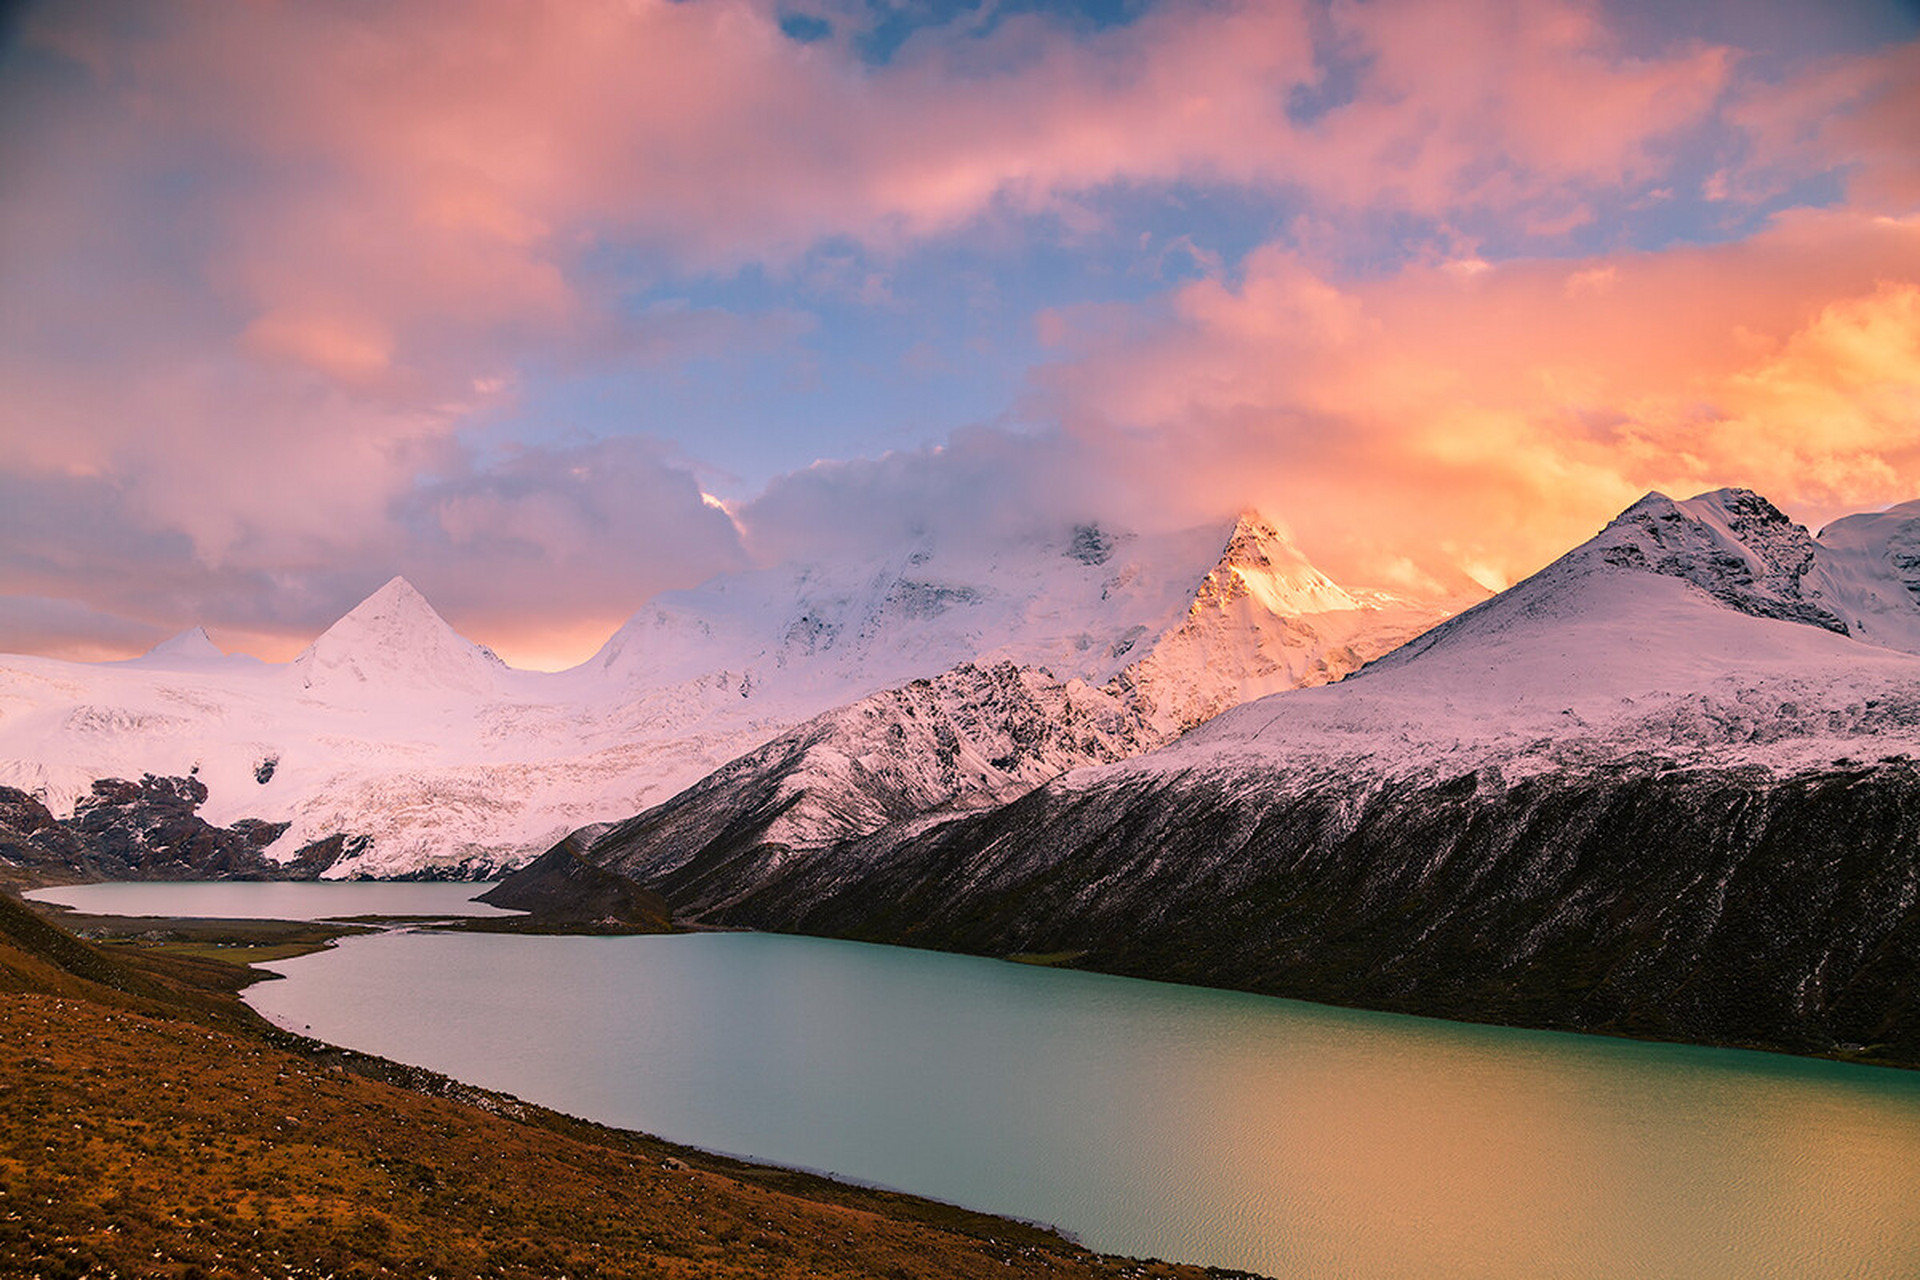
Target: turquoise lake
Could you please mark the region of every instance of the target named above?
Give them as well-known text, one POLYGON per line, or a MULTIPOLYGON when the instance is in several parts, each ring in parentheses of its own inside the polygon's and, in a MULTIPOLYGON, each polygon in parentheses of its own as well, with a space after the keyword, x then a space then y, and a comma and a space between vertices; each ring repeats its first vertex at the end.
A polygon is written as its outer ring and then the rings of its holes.
MULTIPOLYGON (((394 931, 272 966, 286 977, 250 988, 249 1002, 284 1025, 575 1113, 718 1151, 822 1171, 1058 1226, 1097 1249, 1309 1277, 1909 1277, 1920 1275, 1920 1074, 1776 1056, 1470 1026, 928 952, 757 933, 572 939, 394 931)), ((287 887, 221 885, 207 892, 287 887)))

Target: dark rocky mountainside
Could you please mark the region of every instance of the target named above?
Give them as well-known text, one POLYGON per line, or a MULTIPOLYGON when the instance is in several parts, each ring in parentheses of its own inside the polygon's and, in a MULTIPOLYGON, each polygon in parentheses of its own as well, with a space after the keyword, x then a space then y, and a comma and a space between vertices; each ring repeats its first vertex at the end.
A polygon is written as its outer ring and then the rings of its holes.
POLYGON ((87 845, 74 831, 58 821, 36 797, 14 788, 0 787, 0 887, 21 888, 48 882, 67 882, 87 878, 86 868, 92 855, 87 845))
POLYGON ((1167 778, 1162 785, 1042 789, 1006 807, 891 843, 871 842, 770 878, 715 917, 723 923, 993 954, 1079 952, 1078 964, 1100 970, 1434 1016, 1864 1058, 1920 1067, 1920 767, 1905 759, 1776 777, 1709 770, 1617 769, 1504 784, 1486 774, 1356 793, 1334 786, 1303 786, 1277 800, 1269 779, 1167 778))
MULTIPOLYGON (((1043 672, 1002 662, 989 668, 966 663, 947 674, 874 695, 828 713, 735 760, 672 799, 602 834, 591 843, 591 861, 668 895, 678 912, 701 912, 786 863, 883 828, 956 805, 978 807, 1004 802, 1075 766, 1121 760, 1151 746, 1157 737, 1109 693, 1055 680, 1043 672)), ((537 863, 503 882, 501 893, 516 897, 522 886, 548 874, 537 863)), ((500 896, 497 905, 520 906, 500 896)))
POLYGON ((569 925, 600 929, 620 927, 628 931, 667 931, 672 917, 665 899, 624 876, 602 868, 582 857, 587 841, 570 835, 505 882, 479 896, 479 900, 504 908, 531 913, 531 923, 547 933, 569 925))
POLYGON ((103 779, 93 783, 90 794, 79 799, 72 818, 59 820, 31 794, 0 786, 0 876, 13 885, 81 880, 175 879, 312 879, 325 870, 339 851, 325 844, 310 846, 284 865, 264 857, 261 851, 284 832, 287 826, 245 818, 226 828, 211 826, 196 813, 207 797, 206 786, 194 777, 159 777, 148 773, 138 781, 103 779))

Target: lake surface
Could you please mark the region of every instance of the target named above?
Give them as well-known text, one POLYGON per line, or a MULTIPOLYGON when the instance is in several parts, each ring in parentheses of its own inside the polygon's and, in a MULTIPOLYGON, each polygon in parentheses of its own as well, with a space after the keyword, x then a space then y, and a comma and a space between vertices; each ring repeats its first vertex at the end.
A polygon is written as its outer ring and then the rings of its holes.
POLYGON ((572 1112, 721 1151, 821 1170, 1060 1226, 1101 1249, 1310 1277, 1907 1277, 1920 1275, 1920 1075, 1782 1057, 1460 1025, 926 952, 772 935, 557 938, 394 931, 272 966, 287 976, 249 989, 250 1002, 281 1023, 572 1112))
POLYGON ((374 914, 398 916, 500 916, 520 914, 470 900, 493 883, 377 882, 110 882, 33 890, 25 896, 95 914, 242 919, 322 920, 374 914))

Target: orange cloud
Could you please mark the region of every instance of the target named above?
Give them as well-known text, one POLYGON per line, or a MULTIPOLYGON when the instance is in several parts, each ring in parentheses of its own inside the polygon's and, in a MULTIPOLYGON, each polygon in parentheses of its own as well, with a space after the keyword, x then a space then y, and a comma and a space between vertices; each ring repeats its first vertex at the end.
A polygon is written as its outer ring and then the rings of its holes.
POLYGON ((1406 577, 1406 558, 1435 579, 1474 565, 1481 580, 1511 581, 1573 544, 1649 487, 1687 493, 1728 483, 1755 487, 1809 521, 1920 495, 1920 218, 1802 213, 1743 243, 1561 262, 1515 261, 1464 274, 1422 264, 1365 284, 1334 285, 1293 252, 1272 248, 1251 257, 1242 282, 1197 281, 1173 296, 1171 314, 1158 323, 1052 317, 1072 353, 1044 376, 1044 403, 1093 451, 1131 458, 1134 471, 1155 476, 1154 500, 1190 511, 1254 502, 1285 513, 1334 571, 1377 581, 1406 577))

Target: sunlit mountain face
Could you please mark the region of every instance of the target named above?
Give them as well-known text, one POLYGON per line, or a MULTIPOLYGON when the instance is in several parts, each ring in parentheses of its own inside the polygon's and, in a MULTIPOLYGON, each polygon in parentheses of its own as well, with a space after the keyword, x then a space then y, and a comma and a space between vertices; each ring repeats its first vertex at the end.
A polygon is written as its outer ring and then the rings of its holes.
POLYGON ((947 555, 1086 523, 1154 537, 1266 511, 1331 582, 1436 600, 1501 589, 1538 569, 1643 494, 1751 486, 1810 528, 1920 493, 1912 408, 1920 359, 1920 185, 1910 123, 1920 111, 1920 21, 1907 3, 1651 5, 1567 0, 935 3, 600 0, 548 9, 409 1, 377 8, 23 5, 0 28, 0 386, 0 651, 91 660, 130 658, 195 625, 219 648, 284 662, 396 574, 416 586, 458 633, 518 666, 572 667, 661 593, 800 560, 863 562, 930 542, 947 555))

